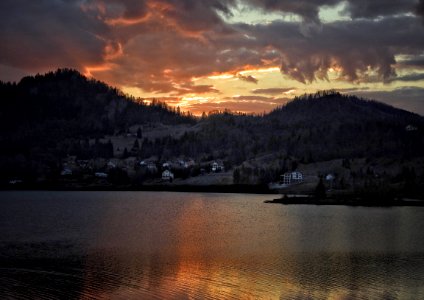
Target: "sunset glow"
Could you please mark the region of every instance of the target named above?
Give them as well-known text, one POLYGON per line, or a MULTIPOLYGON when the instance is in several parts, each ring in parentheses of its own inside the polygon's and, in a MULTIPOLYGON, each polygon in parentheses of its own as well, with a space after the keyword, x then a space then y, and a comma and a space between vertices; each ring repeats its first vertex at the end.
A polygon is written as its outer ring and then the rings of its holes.
POLYGON ((197 114, 212 108, 220 110, 226 109, 254 113, 268 111, 300 94, 326 89, 334 89, 344 92, 377 99, 396 106, 423 114, 424 80, 424 49, 423 2, 418 0, 395 1, 391 4, 375 6, 365 1, 322 1, 318 4, 301 1, 295 6, 286 1, 277 2, 246 0, 180 1, 158 0, 132 1, 93 0, 89 1, 63 1, 20 4, 13 1, 3 1, 0 35, 2 42, 0 68, 0 81, 18 81, 22 75, 48 71, 62 67, 74 68, 86 75, 122 89, 125 93, 148 100, 154 98, 197 114), (19 11, 18 26, 14 18, 19 11), (277 94, 278 88, 285 92, 277 94))

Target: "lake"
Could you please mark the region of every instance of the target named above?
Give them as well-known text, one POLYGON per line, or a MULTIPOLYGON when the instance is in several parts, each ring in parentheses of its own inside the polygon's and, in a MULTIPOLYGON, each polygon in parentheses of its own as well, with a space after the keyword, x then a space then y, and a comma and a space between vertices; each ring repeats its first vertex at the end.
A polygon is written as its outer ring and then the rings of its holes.
POLYGON ((264 200, 272 200, 272 195, 223 194, 155 192, 0 192, 0 299, 255 299, 424 299, 424 207, 367 208, 363 207, 264 204, 264 200))

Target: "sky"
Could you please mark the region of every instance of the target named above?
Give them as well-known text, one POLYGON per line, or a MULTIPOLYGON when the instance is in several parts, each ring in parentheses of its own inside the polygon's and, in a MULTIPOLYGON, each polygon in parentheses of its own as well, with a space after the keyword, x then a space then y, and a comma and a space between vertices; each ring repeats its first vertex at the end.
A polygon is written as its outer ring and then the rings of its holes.
POLYGON ((87 76, 91 76, 121 89, 126 93, 149 101, 154 98, 195 114, 217 110, 229 109, 236 112, 257 113, 267 112, 286 103, 298 95, 325 89, 334 89, 341 92, 379 100, 394 106, 424 115, 424 0, 236 0, 0 0, 0 81, 18 81, 22 77, 66 67, 76 69, 87 76))

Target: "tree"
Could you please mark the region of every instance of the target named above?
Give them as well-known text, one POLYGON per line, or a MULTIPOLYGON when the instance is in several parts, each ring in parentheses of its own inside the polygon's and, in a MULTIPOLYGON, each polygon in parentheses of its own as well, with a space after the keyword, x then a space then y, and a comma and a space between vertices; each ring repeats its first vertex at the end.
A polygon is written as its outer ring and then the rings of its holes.
POLYGON ((140 145, 138 140, 137 138, 134 142, 133 147, 134 150, 138 150, 140 147, 140 145))
POLYGON ((109 182, 116 185, 122 185, 127 184, 129 183, 129 179, 128 175, 126 171, 120 168, 115 168, 109 171, 108 178, 109 182))
POLYGON ((316 199, 322 200, 326 198, 326 190, 325 186, 323 182, 323 178, 321 176, 318 184, 315 190, 315 195, 316 199))
POLYGON ((126 147, 125 146, 122 157, 124 159, 129 157, 129 153, 126 147))
POLYGON ((240 183, 240 173, 239 169, 235 169, 233 172, 233 182, 236 184, 240 183))

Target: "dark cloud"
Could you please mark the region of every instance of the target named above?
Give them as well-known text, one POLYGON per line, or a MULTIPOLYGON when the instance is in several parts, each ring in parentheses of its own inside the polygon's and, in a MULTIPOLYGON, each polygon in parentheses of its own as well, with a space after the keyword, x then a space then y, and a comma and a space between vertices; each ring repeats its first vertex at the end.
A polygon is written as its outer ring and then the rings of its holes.
POLYGON ((408 13, 416 11, 419 15, 423 10, 421 0, 419 5, 416 4, 417 0, 375 0, 371 1, 367 0, 314 0, 316 1, 300 0, 296 1, 290 0, 247 0, 246 3, 250 4, 253 9, 260 7, 268 11, 278 11, 295 14, 301 16, 305 21, 319 23, 319 12, 322 7, 333 7, 340 4, 345 4, 344 14, 348 15, 354 19, 359 18, 374 18, 384 16, 396 15, 408 13))
POLYGON ((251 93, 256 94, 261 94, 274 95, 278 95, 287 92, 291 90, 296 90, 296 88, 267 88, 263 89, 255 89, 251 91, 251 93))
POLYGON ((345 88, 335 89, 339 92, 344 93, 351 93, 359 91, 361 91, 359 92, 369 90, 369 87, 360 87, 354 88, 355 87, 351 88, 345 88))
POLYGON ((334 66, 341 70, 343 80, 361 82, 370 70, 375 71, 381 81, 388 81, 395 76, 395 54, 412 54, 421 51, 424 47, 424 31, 419 21, 413 17, 392 17, 375 21, 365 20, 336 22, 322 25, 322 30, 309 37, 303 36, 296 23, 282 22, 276 22, 266 25, 241 25, 239 26, 257 38, 256 45, 272 47, 281 53, 282 61, 281 69, 283 73, 303 83, 311 82, 317 79, 328 80, 327 69, 334 66))
POLYGON ((5 0, 0 2, 0 36, 1 40, 0 55, 0 63, 12 67, 34 71, 47 70, 65 66, 82 69, 89 64, 98 64, 103 62, 105 48, 110 42, 107 37, 108 29, 106 25, 81 11, 77 1, 58 0, 54 1, 44 0, 35 1, 13 0, 5 0))
POLYGON ((398 81, 411 82, 417 81, 424 80, 424 73, 412 73, 407 75, 406 75, 395 78, 394 81, 398 81))
POLYGON ((219 93, 221 92, 214 87, 215 86, 209 85, 194 85, 190 83, 185 83, 174 89, 178 92, 172 94, 180 95, 189 94, 196 94, 215 93, 219 93))
POLYGON ((373 18, 381 16, 396 15, 412 12, 415 10, 416 0, 371 0, 373 1, 365 0, 348 0, 347 5, 345 13, 349 14, 353 18, 373 18))
POLYGON ((318 19, 319 8, 324 5, 332 6, 340 2, 340 0, 318 0, 314 1, 302 0, 295 1, 289 0, 248 0, 245 1, 255 8, 257 7, 261 7, 266 10, 279 11, 296 14, 303 17, 306 20, 313 21, 317 21, 318 19))
POLYGON ((247 75, 237 74, 236 77, 237 78, 243 81, 244 81, 256 84, 258 83, 258 80, 254 77, 250 75, 247 75))
POLYGON ((417 55, 415 56, 410 57, 407 59, 402 60, 398 62, 397 63, 398 67, 405 68, 420 69, 424 68, 424 55, 417 55))
POLYGON ((361 92, 359 91, 352 93, 358 96, 381 101, 390 105, 410 111, 415 112, 424 116, 424 88, 418 87, 401 87, 403 88, 398 88, 391 91, 365 91, 361 92))

